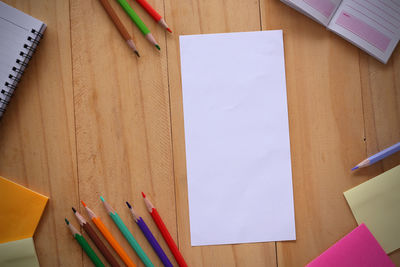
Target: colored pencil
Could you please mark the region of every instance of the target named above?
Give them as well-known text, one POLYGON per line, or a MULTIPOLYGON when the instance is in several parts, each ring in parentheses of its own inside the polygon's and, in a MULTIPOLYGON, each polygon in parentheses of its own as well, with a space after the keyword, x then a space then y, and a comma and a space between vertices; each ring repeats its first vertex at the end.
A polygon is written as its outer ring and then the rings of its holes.
POLYGON ((137 224, 143 233, 146 238, 153 248, 165 267, 173 267, 172 263, 170 261, 165 253, 148 227, 144 221, 142 217, 138 216, 137 214, 132 207, 127 201, 126 203, 127 205, 130 210, 134 220, 137 224))
POLYGON ((148 41, 152 44, 160 51, 160 47, 154 38, 150 31, 144 23, 137 14, 131 7, 127 2, 126 0, 117 0, 118 2, 131 19, 137 26, 142 33, 148 41))
POLYGON ((103 7, 111 19, 121 35, 125 40, 130 48, 134 51, 137 56, 140 57, 140 55, 131 36, 130 35, 127 30, 122 23, 112 7, 108 1, 109 0, 99 0, 101 3, 103 7))
POLYGON ((98 257, 97 255, 93 250, 85 239, 74 226, 73 227, 65 217, 65 221, 72 234, 77 241, 91 260, 96 267, 106 267, 98 257))
POLYGON ((136 0, 146 11, 153 19, 167 30, 171 33, 172 33, 172 31, 168 26, 165 21, 159 13, 145 0, 136 0))
POLYGON ((102 202, 108 213, 123 235, 134 250, 146 267, 154 267, 153 263, 150 260, 138 243, 131 233, 115 210, 106 202, 102 196, 100 198, 102 202))
POLYGON ((369 157, 358 164, 354 167, 353 166, 352 171, 357 169, 369 166, 393 154, 396 152, 400 151, 400 142, 383 150, 374 155, 369 157))
POLYGON ((82 227, 102 254, 107 261, 109 262, 112 267, 118 267, 120 266, 114 257, 101 240, 90 224, 83 218, 83 216, 72 207, 72 209, 79 223, 82 227))
POLYGON ((100 219, 93 211, 88 208, 86 204, 82 201, 81 201, 87 212, 89 216, 98 229, 117 253, 123 261, 128 267, 136 267, 136 266, 125 251, 112 235, 101 220, 100 219))
POLYGON ((146 205, 153 219, 160 231, 167 244, 169 247, 177 262, 180 267, 187 267, 187 265, 177 246, 161 218, 158 212, 153 205, 146 197, 146 196, 142 191, 142 195, 144 199, 146 205))

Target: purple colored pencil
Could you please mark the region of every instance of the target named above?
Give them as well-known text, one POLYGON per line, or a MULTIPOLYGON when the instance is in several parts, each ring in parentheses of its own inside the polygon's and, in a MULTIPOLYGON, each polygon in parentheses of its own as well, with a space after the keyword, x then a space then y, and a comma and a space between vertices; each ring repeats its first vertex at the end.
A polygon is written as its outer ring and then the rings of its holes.
POLYGON ((126 203, 132 214, 134 220, 137 224, 143 233, 146 238, 153 248, 165 267, 173 267, 172 263, 170 261, 165 253, 148 227, 142 218, 142 217, 138 216, 136 212, 133 209, 131 205, 127 202, 126 203))

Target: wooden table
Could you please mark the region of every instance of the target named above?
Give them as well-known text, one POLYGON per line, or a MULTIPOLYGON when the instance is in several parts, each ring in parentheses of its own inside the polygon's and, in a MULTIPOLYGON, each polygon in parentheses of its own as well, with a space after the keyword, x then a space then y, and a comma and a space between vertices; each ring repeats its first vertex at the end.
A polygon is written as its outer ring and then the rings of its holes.
MULTIPOLYGON (((10 4, 46 22, 48 26, 43 40, 28 69, 0 126, 0 174, 51 197, 35 236, 36 249, 42 266, 91 266, 88 258, 72 238, 64 223, 65 216, 76 226, 71 206, 84 211, 78 200, 83 200, 102 218, 139 266, 143 266, 107 215, 99 200, 101 194, 114 206, 157 266, 162 265, 133 222, 123 201, 129 200, 148 223, 158 239, 162 239, 145 208, 139 192, 148 192, 190 266, 303 266, 354 228, 356 224, 342 192, 400 164, 399 153, 369 168, 352 173, 350 168, 366 157, 400 140, 400 51, 399 46, 386 66, 382 64, 310 19, 276 0, 226 1, 149 0, 164 16, 174 33, 170 35, 160 27, 133 1, 129 1, 150 28, 162 47, 160 52, 148 44, 115 1, 110 1, 133 36, 142 56, 138 60, 121 38, 97 0, 43 1, 5 0, 10 4), (190 34, 267 30, 283 29, 284 35, 297 239, 291 242, 191 247, 188 208, 178 35, 190 34)), ((390 256, 400 266, 400 250, 390 256)), ((173 259, 164 241, 160 243, 173 259)))

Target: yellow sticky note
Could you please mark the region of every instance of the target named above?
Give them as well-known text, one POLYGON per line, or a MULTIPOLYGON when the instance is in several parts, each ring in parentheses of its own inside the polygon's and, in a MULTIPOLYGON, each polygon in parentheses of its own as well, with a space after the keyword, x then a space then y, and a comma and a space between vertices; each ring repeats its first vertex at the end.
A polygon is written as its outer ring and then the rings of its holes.
POLYGON ((26 238, 32 237, 34 233, 42 214, 48 200, 48 197, 42 195, 2 177, 0 177, 0 244, 3 243, 26 238))
POLYGON ((386 252, 389 253, 400 248, 400 165, 368 181, 345 192, 344 195, 349 205, 358 224, 365 223, 365 224, 386 252))
POLYGON ((0 244, 0 266, 5 267, 39 267, 39 264, 34 245, 33 238, 26 238, 28 239, 23 239, 15 241, 0 244))

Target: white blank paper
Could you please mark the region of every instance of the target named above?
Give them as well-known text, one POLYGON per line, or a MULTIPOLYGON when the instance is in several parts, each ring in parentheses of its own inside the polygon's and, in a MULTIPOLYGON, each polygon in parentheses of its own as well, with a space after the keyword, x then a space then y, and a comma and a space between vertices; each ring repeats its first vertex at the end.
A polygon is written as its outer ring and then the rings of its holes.
POLYGON ((288 120, 282 31, 270 31, 180 36, 181 63, 188 187, 191 240, 192 246, 274 241, 295 239, 295 229, 288 120))

